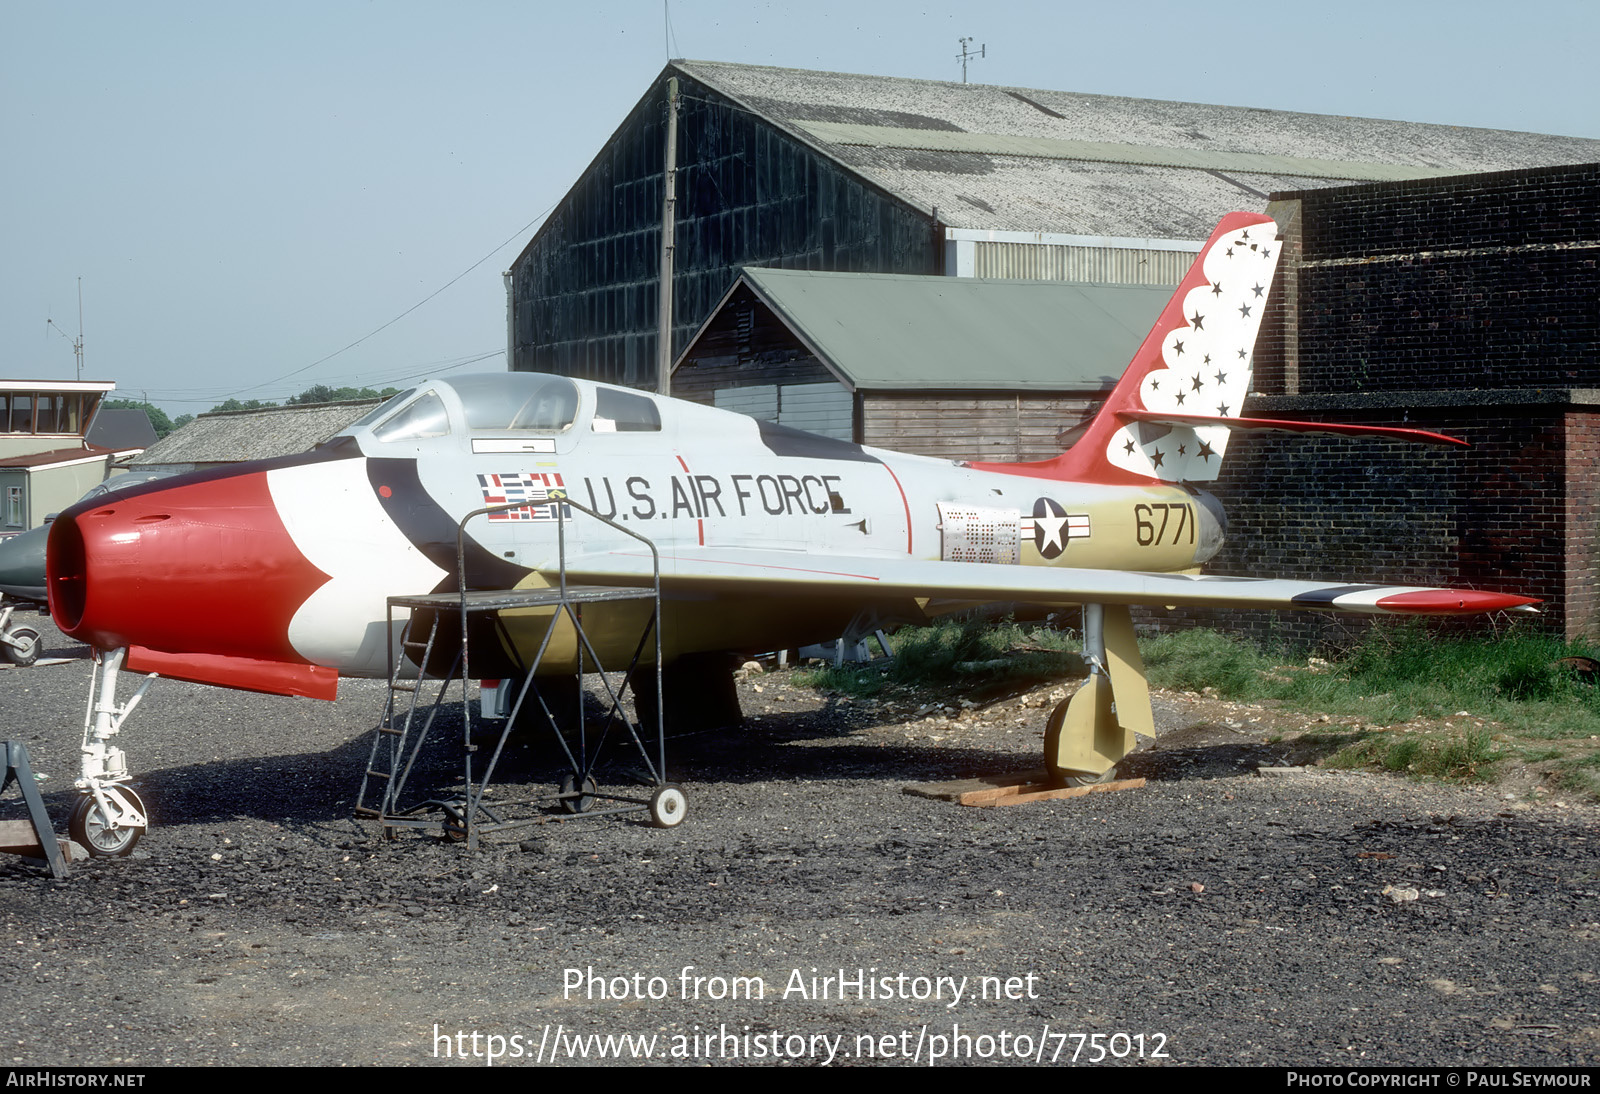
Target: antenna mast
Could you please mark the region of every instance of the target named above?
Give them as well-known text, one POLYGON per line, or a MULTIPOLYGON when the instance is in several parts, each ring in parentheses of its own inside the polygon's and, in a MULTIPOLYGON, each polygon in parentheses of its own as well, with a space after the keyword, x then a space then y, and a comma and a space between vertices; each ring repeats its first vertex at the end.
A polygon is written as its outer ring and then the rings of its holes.
POLYGON ((962 47, 962 52, 956 58, 962 65, 963 84, 968 83, 968 75, 967 71, 969 58, 985 58, 986 44, 980 45, 980 50, 974 54, 969 51, 970 42, 975 40, 971 37, 962 37, 958 39, 962 47))
MULTIPOLYGON (((78 304, 79 318, 78 335, 76 339, 69 338, 74 348, 76 368, 76 379, 81 381, 83 366, 83 322, 81 276, 78 280, 78 304)), ((52 319, 47 318, 47 327, 52 327, 64 337, 68 337, 52 319)))

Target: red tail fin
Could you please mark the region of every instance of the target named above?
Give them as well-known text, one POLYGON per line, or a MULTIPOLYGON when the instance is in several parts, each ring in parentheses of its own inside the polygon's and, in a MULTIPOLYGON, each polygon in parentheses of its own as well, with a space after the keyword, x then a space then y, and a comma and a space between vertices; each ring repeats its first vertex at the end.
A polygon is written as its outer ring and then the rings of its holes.
POLYGON ((1124 412, 1147 412, 1175 416, 1236 417, 1251 380, 1254 345, 1278 261, 1277 225, 1263 214, 1237 212, 1223 218, 1140 347, 1130 365, 1081 440, 1061 456, 1033 463, 974 463, 980 469, 1055 479, 1113 483, 1205 481, 1216 479, 1230 430, 1226 424, 1181 424, 1132 420, 1124 412))

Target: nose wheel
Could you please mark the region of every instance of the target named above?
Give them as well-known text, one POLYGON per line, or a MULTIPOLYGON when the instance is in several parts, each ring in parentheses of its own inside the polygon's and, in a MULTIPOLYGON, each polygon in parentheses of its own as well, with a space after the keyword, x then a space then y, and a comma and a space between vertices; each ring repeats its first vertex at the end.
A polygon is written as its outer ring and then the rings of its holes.
POLYGON ((134 791, 124 786, 106 788, 104 792, 112 809, 118 810, 118 822, 114 824, 108 817, 106 810, 92 793, 80 797, 69 819, 69 832, 73 840, 88 850, 94 857, 115 857, 129 855, 145 830, 144 824, 125 823, 122 818, 132 816, 142 820, 146 816, 143 802, 134 791), (116 801, 117 796, 126 801, 116 801), (132 809, 132 814, 122 811, 132 809))

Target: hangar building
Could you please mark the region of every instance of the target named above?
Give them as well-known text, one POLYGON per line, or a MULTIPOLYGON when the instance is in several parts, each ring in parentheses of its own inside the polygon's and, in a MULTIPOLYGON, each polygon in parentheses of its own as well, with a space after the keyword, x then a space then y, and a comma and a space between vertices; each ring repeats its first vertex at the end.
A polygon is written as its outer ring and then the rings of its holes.
POLYGON ((1175 285, 1221 215, 1236 208, 1262 209, 1271 192, 1600 160, 1600 140, 1005 87, 675 60, 655 80, 512 265, 508 333, 510 366, 654 388, 667 82, 676 77, 680 88, 673 357, 683 351, 748 266, 839 272, 1048 279, 1107 284, 1175 285))
MULTIPOLYGON (((1234 520, 1229 546, 1209 571, 1507 587, 1547 599, 1546 623, 1572 636, 1600 631, 1600 436, 1597 343, 1600 141, 1525 133, 905 79, 676 60, 662 72, 512 266, 508 340, 513 367, 654 387, 666 84, 676 77, 681 95, 674 323, 675 392, 872 443, 955 458, 1031 458, 1074 423, 1105 385, 1090 348, 1112 345, 1132 320, 1085 320, 1060 350, 1059 383, 1040 376, 1041 327, 984 328, 980 343, 934 335, 929 300, 973 321, 1000 299, 957 301, 939 281, 982 278, 998 294, 1032 292, 1028 279, 1136 289, 1174 286, 1217 220, 1231 209, 1268 209, 1290 232, 1276 300, 1259 341, 1253 414, 1425 426, 1473 440, 1471 452, 1319 439, 1239 436, 1217 487, 1234 520), (881 300, 879 332, 823 337, 816 301, 846 309, 854 292, 881 300), (905 341, 919 363, 871 361, 869 339, 905 341)), ((1252 629, 1293 639, 1328 637, 1317 618, 1288 613, 1256 619, 1252 629)))

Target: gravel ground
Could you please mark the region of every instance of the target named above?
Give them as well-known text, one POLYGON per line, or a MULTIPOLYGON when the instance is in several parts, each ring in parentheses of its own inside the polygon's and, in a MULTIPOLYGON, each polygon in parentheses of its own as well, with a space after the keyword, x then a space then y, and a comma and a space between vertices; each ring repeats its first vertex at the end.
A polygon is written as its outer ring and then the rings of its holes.
MULTIPOLYGON (((384 841, 349 814, 384 692, 380 683, 344 682, 337 703, 252 696, 159 680, 121 738, 156 824, 129 858, 80 861, 60 883, 21 859, 0 856, 0 994, 9 1008, 1 1057, 17 1065, 318 1064, 522 1063, 639 1054, 645 1037, 655 1058, 823 1063, 1034 1060, 1277 1065, 1592 1065, 1600 1054, 1600 834, 1595 806, 1331 771, 1259 777, 1256 766, 1285 752, 1265 743, 1272 719, 1196 697, 1159 696, 1160 739, 1127 763, 1145 788, 1010 808, 972 809, 903 794, 908 783, 1032 768, 1052 688, 952 716, 890 703, 828 700, 771 673, 741 683, 747 727, 673 741, 671 774, 687 788, 690 818, 674 831, 652 830, 638 815, 551 823, 494 838, 475 854, 430 832, 384 841)), ((45 623, 47 654, 69 662, 0 672, 0 713, 7 737, 25 740, 60 830, 65 830, 88 674, 85 656, 45 623)), ((547 744, 515 748, 511 779, 554 778, 547 744)), ((21 813, 14 788, 3 815, 21 813)))

